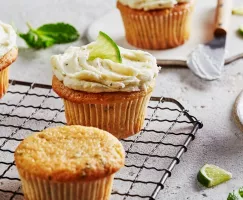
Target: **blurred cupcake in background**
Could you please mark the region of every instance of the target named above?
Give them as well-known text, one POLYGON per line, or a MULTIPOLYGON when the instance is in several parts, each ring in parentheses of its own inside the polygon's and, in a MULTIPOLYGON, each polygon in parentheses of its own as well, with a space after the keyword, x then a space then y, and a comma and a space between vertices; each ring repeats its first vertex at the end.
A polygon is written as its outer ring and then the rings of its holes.
POLYGON ((176 47, 183 44, 187 40, 189 39, 190 33, 190 27, 191 17, 194 5, 194 0, 118 0, 117 7, 120 11, 123 21, 125 29, 126 37, 127 41, 132 45, 140 48, 153 50, 166 49, 176 47))
POLYGON ((16 59, 18 54, 18 50, 16 46, 16 34, 14 30, 11 26, 0 21, 0 97, 1 99, 6 92, 9 84, 8 85, 9 79, 9 67, 16 59))

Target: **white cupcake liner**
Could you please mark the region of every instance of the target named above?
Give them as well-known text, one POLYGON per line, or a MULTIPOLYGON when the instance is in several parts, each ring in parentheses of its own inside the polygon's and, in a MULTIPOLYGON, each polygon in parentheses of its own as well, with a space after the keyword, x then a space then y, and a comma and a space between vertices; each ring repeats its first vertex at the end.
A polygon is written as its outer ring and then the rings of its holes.
POLYGON ((175 11, 171 11, 160 13, 161 12, 152 11, 140 12, 136 10, 132 10, 131 8, 122 5, 118 2, 118 7, 120 10, 124 25, 127 40, 130 44, 140 48, 147 49, 166 49, 175 47, 183 44, 187 40, 189 39, 190 33, 190 27, 191 15, 193 8, 193 4, 177 12, 175 11))
POLYGON ((82 182, 78 181, 74 182, 55 182, 47 180, 43 180, 25 172, 25 177, 21 177, 22 189, 24 194, 25 200, 109 200, 112 188, 113 178, 114 180, 114 175, 109 176, 98 180, 92 181, 82 182))
POLYGON ((6 92, 8 88, 9 84, 9 71, 8 67, 2 70, 0 68, 0 98, 3 97, 3 96, 6 92))
POLYGON ((118 138, 125 138, 139 132, 143 126, 144 120, 146 113, 147 105, 151 95, 151 92, 146 95, 133 100, 125 100, 121 102, 106 104, 92 104, 92 101, 90 104, 80 103, 75 103, 64 99, 65 111, 66 119, 68 125, 79 125, 96 127, 105 130, 109 132, 118 138))

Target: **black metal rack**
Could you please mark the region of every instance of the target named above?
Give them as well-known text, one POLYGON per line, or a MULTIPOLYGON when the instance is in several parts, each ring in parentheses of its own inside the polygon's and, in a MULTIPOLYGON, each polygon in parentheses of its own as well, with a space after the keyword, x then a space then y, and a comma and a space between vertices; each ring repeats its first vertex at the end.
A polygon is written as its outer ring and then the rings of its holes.
MULTIPOLYGON (((156 199, 160 190, 164 188, 164 184, 174 168, 180 162, 180 158, 187 149, 191 141, 193 140, 198 129, 202 128, 202 123, 188 113, 180 103, 174 99, 161 97, 152 97, 149 104, 147 117, 145 120, 145 126, 140 133, 129 138, 122 140, 126 153, 126 164, 124 168, 116 174, 111 199, 117 200, 134 199, 148 199, 152 200, 156 199)), ((21 184, 18 176, 13 157, 14 151, 17 146, 25 137, 33 132, 40 131, 48 127, 61 125, 65 124, 64 112, 62 100, 52 91, 51 86, 47 85, 11 80, 8 93, 0 101, 0 200, 19 200, 23 199, 23 195, 21 191, 21 184)))

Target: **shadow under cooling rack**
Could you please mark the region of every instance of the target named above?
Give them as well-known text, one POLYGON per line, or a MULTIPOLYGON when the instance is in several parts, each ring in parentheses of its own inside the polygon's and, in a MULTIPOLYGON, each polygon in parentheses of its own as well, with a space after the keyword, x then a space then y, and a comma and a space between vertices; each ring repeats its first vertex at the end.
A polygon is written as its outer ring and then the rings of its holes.
MULTIPOLYGON (((180 158, 187 149, 190 143, 195 137, 197 130, 202 127, 202 123, 188 113, 180 103, 173 99, 161 97, 152 97, 149 103, 144 128, 137 134, 126 139, 121 140, 124 146, 126 153, 126 165, 116 175, 114 182, 111 200, 148 199, 155 200, 159 192, 163 188, 167 178, 171 176, 173 168, 180 162, 180 158)), ((8 93, 0 100, 0 200, 23 200, 24 198, 21 189, 21 184, 19 179, 14 161, 14 152, 19 143, 27 136, 33 132, 40 131, 48 127, 64 125, 65 121, 64 110, 62 101, 52 90, 50 85, 47 85, 11 80, 8 93)))

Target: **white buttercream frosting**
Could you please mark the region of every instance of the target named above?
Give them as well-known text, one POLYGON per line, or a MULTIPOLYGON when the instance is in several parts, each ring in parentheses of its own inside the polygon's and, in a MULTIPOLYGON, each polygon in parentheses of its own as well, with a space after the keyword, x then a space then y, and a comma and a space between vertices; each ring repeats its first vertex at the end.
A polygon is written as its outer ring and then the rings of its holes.
POLYGON ((53 73, 66 86, 72 89, 82 91, 94 93, 107 92, 115 92, 117 91, 128 92, 146 90, 149 88, 154 86, 156 78, 159 72, 159 68, 156 63, 156 59, 150 54, 146 52, 138 50, 130 50, 119 47, 122 59, 122 64, 111 61, 113 60, 97 58, 92 61, 88 61, 89 53, 89 47, 91 47, 93 43, 82 47, 69 47, 64 53, 64 54, 52 56, 51 61, 53 73))
POLYGON ((240 95, 239 95, 236 107, 236 114, 238 117, 241 124, 242 126, 243 124, 243 93, 242 91, 240 95))
POLYGON ((235 102, 234 107, 233 114, 235 115, 233 115, 236 120, 236 124, 239 126, 242 131, 243 131, 242 126, 243 128, 243 91, 241 91, 241 92, 238 96, 235 102))
POLYGON ((11 26, 0 21, 0 58, 6 54, 8 52, 14 47, 16 46, 16 34, 14 30, 11 26))
POLYGON ((189 2, 192 0, 117 0, 124 5, 126 5, 130 7, 130 8, 137 9, 142 9, 146 11, 149 10, 162 9, 169 8, 173 8, 176 4, 181 3, 189 2))
POLYGON ((224 69, 224 60, 223 58, 225 53, 223 48, 214 49, 207 45, 205 45, 199 44, 189 55, 187 60, 187 64, 190 69, 191 69, 193 73, 202 78, 206 80, 214 80, 220 78, 221 74, 224 69))

